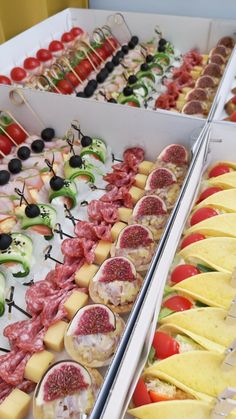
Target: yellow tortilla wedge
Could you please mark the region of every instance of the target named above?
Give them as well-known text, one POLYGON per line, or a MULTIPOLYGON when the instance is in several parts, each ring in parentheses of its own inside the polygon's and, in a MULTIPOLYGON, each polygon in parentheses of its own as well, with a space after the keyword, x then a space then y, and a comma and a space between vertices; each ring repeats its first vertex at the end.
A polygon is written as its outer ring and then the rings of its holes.
MULTIPOLYGON (((128 410, 128 413, 138 419, 211 419, 211 414, 214 404, 209 402, 197 400, 174 400, 172 401, 167 401, 155 403, 148 404, 140 407, 128 410)), ((236 413, 232 412, 231 414, 227 416, 227 419, 233 419, 236 417, 236 413)))
POLYGON ((220 176, 208 179, 208 182, 210 186, 215 186, 225 188, 225 189, 236 188, 236 171, 232 171, 232 172, 227 173, 220 176))
POLYGON ((232 275, 228 273, 220 272, 206 272, 208 273, 203 273, 188 278, 180 282, 173 287, 173 290, 177 290, 183 292, 199 301, 212 307, 217 307, 229 310, 232 300, 236 294, 236 289, 231 284, 232 279, 232 275))
MULTIPOLYGON (((176 322, 172 321, 173 317, 171 315, 162 320, 166 320, 165 322, 161 322, 162 324, 159 328, 158 326, 158 331, 161 331, 171 335, 173 334, 176 335, 180 334, 181 335, 185 335, 190 338, 200 346, 199 350, 206 350, 215 351, 223 354, 226 348, 220 344, 216 343, 215 341, 209 340, 209 338, 202 335, 195 333, 191 328, 189 324, 187 328, 186 328, 182 325, 180 321, 176 322)), ((197 320, 196 315, 192 320, 197 322, 197 320)), ((188 310, 185 312, 180 314, 188 313, 186 312, 191 311, 193 310, 188 310)))
POLYGON ((227 212, 236 212, 236 189, 229 189, 227 190, 221 191, 214 194, 210 196, 198 204, 194 209, 200 208, 201 207, 208 206, 221 209, 227 212))
POLYGON ((221 308, 203 307, 174 313, 160 320, 160 324, 176 326, 182 328, 185 332, 187 334, 208 350, 214 350, 214 345, 210 347, 209 342, 216 344, 215 350, 222 352, 231 344, 236 337, 236 324, 228 324, 224 321, 227 315, 227 311, 221 308), (200 336, 204 339, 201 341, 200 336), (190 332, 194 334, 191 336, 190 332))
POLYGON ((222 368, 222 364, 224 359, 224 355, 211 351, 193 351, 175 355, 174 355, 156 363, 145 372, 154 375, 155 375, 155 371, 161 371, 174 377, 177 381, 182 383, 198 392, 207 394, 212 397, 216 397, 227 387, 236 387, 236 365, 227 371, 222 368))
POLYGON ((216 216, 206 219, 198 223, 187 229, 184 233, 186 235, 196 232, 198 232, 207 236, 216 237, 232 237, 236 238, 236 213, 226 213, 224 214, 220 214, 216 216))
POLYGON ((180 257, 182 257, 186 262, 195 263, 202 263, 212 268, 221 272, 231 273, 231 275, 234 270, 236 265, 236 239, 227 237, 216 237, 212 238, 208 238, 194 243, 186 247, 179 252, 180 257))

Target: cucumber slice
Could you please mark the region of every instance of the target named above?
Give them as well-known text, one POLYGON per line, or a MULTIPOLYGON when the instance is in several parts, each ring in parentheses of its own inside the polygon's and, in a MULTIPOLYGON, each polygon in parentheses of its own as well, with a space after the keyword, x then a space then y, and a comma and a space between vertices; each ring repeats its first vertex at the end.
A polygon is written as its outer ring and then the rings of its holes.
POLYGON ((30 263, 32 255, 33 245, 31 238, 21 233, 11 233, 12 241, 11 245, 5 250, 0 252, 0 264, 12 262, 18 263, 22 265, 23 270, 12 274, 15 277, 23 277, 29 274, 30 268, 30 263))
POLYGON ((51 189, 49 193, 49 202, 50 202, 54 201, 52 200, 58 197, 65 197, 70 198, 71 202, 72 203, 71 208, 74 208, 76 204, 76 202, 77 190, 76 185, 73 180, 66 179, 64 182, 64 186, 60 189, 61 190, 55 191, 51 189))
POLYGON ((87 147, 83 147, 81 152, 80 155, 82 157, 87 154, 91 154, 95 155, 98 159, 104 163, 105 163, 107 151, 104 141, 98 138, 94 138, 92 139, 92 143, 91 145, 87 147))

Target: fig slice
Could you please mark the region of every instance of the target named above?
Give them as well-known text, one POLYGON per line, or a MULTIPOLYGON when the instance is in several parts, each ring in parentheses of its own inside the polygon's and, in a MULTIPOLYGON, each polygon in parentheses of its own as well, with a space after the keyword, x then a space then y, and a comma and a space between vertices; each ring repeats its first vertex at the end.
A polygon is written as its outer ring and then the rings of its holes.
POLYGON ((159 154, 158 160, 162 161, 163 162, 170 163, 178 165, 185 165, 188 161, 188 153, 184 146, 179 144, 172 144, 168 146, 159 154))
POLYGON ((122 249, 137 249, 141 247, 145 247, 153 244, 154 241, 152 232, 146 227, 139 224, 132 224, 132 225, 125 227, 121 232, 118 238, 117 242, 116 247, 122 249))
POLYGON ((213 89, 217 86, 216 85, 215 81, 213 77, 209 75, 205 75, 200 77, 199 78, 196 83, 196 87, 199 88, 204 88, 202 89, 208 88, 213 89))
POLYGON ((189 115, 199 115, 201 116, 205 114, 205 108, 203 102, 202 102, 198 100, 193 100, 188 102, 183 106, 182 113, 189 115))
POLYGON ((206 90, 201 88, 194 88, 189 92, 187 93, 186 98, 187 101, 197 100, 200 101, 206 101, 208 99, 208 95, 206 90))
POLYGON ((133 219, 137 222, 141 217, 150 216, 155 216, 164 215, 167 213, 167 209, 165 204, 163 200, 156 195, 147 195, 140 199, 133 209, 133 219))
POLYGON ((222 45, 226 47, 226 48, 233 49, 235 44, 235 42, 233 38, 229 36, 226 36, 222 38, 218 41, 217 46, 220 45, 222 45))
POLYGON ((94 280, 98 280, 100 282, 107 283, 115 281, 126 281, 130 282, 136 280, 136 276, 137 276, 135 267, 131 261, 125 257, 118 256, 118 257, 109 258, 103 263, 96 275, 94 280))
POLYGON ((81 391, 89 388, 92 384, 92 380, 90 375, 88 371, 80 364, 74 361, 68 360, 63 360, 65 361, 60 361, 54 364, 48 369, 38 385, 35 393, 36 401, 37 402, 43 401, 45 403, 53 401, 61 398, 65 398, 69 395, 72 395, 81 391))
POLYGON ((116 319, 114 314, 110 308, 105 305, 101 304, 93 304, 82 308, 76 313, 69 326, 67 330, 67 335, 73 335, 77 336, 86 335, 91 335, 101 333, 108 333, 113 332, 116 328, 116 319))
POLYGON ((161 168, 154 169, 149 175, 146 182, 145 190, 149 191, 166 188, 167 187, 177 182, 177 181, 176 177, 172 171, 166 168, 163 167, 159 167, 161 168))

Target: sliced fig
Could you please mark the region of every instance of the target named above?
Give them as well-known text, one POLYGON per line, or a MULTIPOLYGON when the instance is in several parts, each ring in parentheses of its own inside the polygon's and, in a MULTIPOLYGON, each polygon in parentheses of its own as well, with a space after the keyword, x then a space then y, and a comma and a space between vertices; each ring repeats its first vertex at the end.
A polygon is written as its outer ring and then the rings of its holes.
POLYGON ((184 146, 179 144, 174 144, 167 146, 161 153, 157 159, 167 163, 170 163, 178 165, 185 165, 188 161, 188 153, 184 146))
POLYGON ((129 281, 127 282, 134 281, 136 278, 136 272, 135 267, 130 260, 124 257, 115 257, 109 259, 103 263, 103 264, 96 275, 96 279, 98 279, 100 283, 101 282, 125 281, 129 281))
POLYGON ((225 64, 226 61, 224 57, 223 57, 219 54, 213 54, 210 59, 210 63, 214 63, 220 65, 220 66, 225 64))
POLYGON ((117 247, 121 249, 137 249, 140 247, 145 247, 150 245, 154 242, 152 233, 151 232, 148 228, 138 224, 134 224, 124 228, 120 234, 118 240, 116 248, 117 247))
POLYGON ((213 77, 209 75, 204 75, 199 78, 196 83, 196 87, 206 89, 204 88, 209 88, 213 89, 217 86, 216 85, 215 81, 213 77))
POLYGON ((116 327, 116 319, 114 313, 106 305, 98 304, 93 305, 85 306, 78 311, 71 322, 67 332, 68 335, 72 335, 72 334, 77 336, 82 335, 89 335, 101 333, 108 333, 114 331, 116 327))
POLYGON ((229 36, 226 36, 222 38, 218 41, 217 45, 222 45, 226 47, 226 48, 233 49, 235 44, 235 42, 233 38, 229 36))
POLYGON ((166 188, 167 187, 177 182, 177 181, 176 177, 172 171, 166 168, 165 168, 159 167, 161 168, 154 169, 149 175, 146 182, 145 190, 149 191, 166 188))
POLYGON ((208 99, 208 95, 206 90, 201 88, 193 88, 186 96, 187 103, 188 102, 194 100, 203 101, 207 101, 208 99))
POLYGON ((229 100, 225 105, 224 107, 226 112, 227 112, 228 115, 230 115, 234 112, 236 111, 236 96, 235 96, 229 100))
POLYGON ((193 100, 186 103, 182 110, 182 113, 189 115, 200 115, 200 116, 205 114, 206 112, 206 111, 202 102, 197 100, 193 100))
POLYGON ((217 45, 216 47, 211 50, 209 56, 211 57, 216 54, 219 55, 220 55, 225 58, 227 57, 227 50, 225 46, 223 45, 217 45))
POLYGON ((133 212, 133 219, 137 221, 140 217, 165 215, 167 212, 166 206, 163 200, 157 196, 155 195, 147 195, 140 199, 136 205, 135 206, 133 212))
POLYGON ((49 402, 66 397, 87 389, 91 386, 92 382, 91 377, 89 373, 83 366, 78 363, 74 361, 67 360, 56 363, 49 368, 43 377, 37 388, 35 397, 39 399, 44 401, 45 403, 49 402))
POLYGON ((221 67, 217 64, 211 63, 207 65, 204 70, 203 75, 208 75, 212 77, 219 78, 221 77, 222 73, 221 67))

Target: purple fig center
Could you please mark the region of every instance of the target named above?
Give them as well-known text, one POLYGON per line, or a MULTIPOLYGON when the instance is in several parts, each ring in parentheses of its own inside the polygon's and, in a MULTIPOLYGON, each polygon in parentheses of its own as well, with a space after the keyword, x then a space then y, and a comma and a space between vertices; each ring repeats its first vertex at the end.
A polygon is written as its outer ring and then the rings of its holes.
POLYGON ((110 323, 109 315, 106 309, 101 307, 95 307, 85 311, 81 317, 78 323, 77 328, 75 332, 75 335, 88 335, 100 333, 108 333, 114 331, 115 329, 114 325, 110 323))

